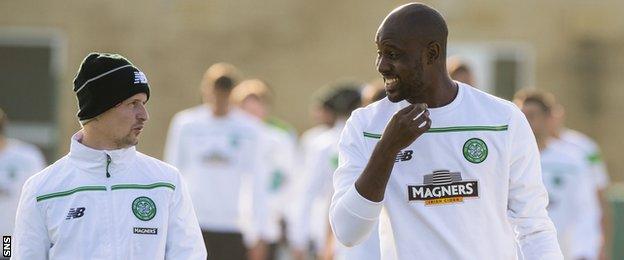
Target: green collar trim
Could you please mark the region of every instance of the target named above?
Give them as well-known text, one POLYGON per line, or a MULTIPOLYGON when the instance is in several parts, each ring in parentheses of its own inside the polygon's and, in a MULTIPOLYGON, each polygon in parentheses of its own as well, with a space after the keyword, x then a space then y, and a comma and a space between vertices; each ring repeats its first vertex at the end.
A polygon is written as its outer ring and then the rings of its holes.
POLYGON ((36 197, 36 201, 38 202, 49 199, 54 198, 72 195, 73 194, 78 192, 89 191, 105 191, 107 190, 105 186, 82 186, 70 190, 58 192, 51 193, 43 195, 36 197))
MULTIPOLYGON (((498 126, 463 126, 445 127, 435 128, 431 128, 425 133, 434 133, 453 132, 476 131, 504 131, 508 130, 508 125, 502 125, 498 126)), ((363 132, 364 137, 376 139, 381 139, 381 134, 370 133, 368 132, 363 132)))
POLYGON ((168 188, 172 190, 175 190, 175 185, 165 182, 156 182, 158 183, 148 184, 119 184, 111 186, 111 190, 130 189, 152 189, 161 187, 168 188))

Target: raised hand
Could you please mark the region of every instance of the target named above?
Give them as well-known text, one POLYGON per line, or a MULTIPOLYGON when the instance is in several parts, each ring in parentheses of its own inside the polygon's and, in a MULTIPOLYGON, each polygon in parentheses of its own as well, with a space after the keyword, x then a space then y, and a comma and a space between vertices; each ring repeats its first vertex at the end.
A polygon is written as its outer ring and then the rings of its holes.
POLYGON ((431 120, 429 117, 429 113, 426 103, 419 103, 410 105, 402 109, 395 114, 387 125, 384 132, 381 137, 380 144, 393 152, 398 151, 408 146, 429 129, 431 125, 431 120))

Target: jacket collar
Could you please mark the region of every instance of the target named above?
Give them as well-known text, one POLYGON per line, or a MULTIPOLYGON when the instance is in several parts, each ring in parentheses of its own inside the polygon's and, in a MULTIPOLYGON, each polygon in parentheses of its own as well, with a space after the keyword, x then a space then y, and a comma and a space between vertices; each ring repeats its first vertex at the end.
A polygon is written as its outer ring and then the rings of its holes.
POLYGON ((69 159, 79 168, 86 171, 106 176, 107 171, 111 177, 112 176, 125 170, 134 160, 136 156, 136 148, 133 146, 126 148, 114 150, 97 150, 86 146, 81 143, 83 136, 82 129, 72 136, 69 155, 69 159), (110 158, 110 163, 108 162, 108 158, 110 158))

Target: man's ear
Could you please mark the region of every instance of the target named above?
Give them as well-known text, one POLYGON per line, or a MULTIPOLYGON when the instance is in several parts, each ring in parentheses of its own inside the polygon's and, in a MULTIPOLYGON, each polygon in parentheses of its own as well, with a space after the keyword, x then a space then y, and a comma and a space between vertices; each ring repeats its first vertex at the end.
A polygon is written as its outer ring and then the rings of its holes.
POLYGON ((426 52, 426 61, 428 65, 430 65, 434 63, 440 58, 441 48, 440 44, 435 41, 433 41, 428 44, 427 43, 426 52))

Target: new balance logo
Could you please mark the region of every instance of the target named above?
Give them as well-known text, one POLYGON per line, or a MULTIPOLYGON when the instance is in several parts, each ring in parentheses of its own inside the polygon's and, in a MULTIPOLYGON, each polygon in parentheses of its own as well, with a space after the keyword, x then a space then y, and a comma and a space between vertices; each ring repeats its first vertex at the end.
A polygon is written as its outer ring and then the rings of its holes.
POLYGON ((139 71, 135 71, 137 72, 134 72, 134 76, 135 76, 134 80, 134 84, 147 84, 148 82, 146 77, 144 73, 139 71))
POLYGON ((66 219, 67 220, 72 219, 79 218, 83 216, 84 216, 85 207, 80 207, 76 208, 71 208, 68 213, 66 219))
POLYGON ((407 161, 412 159, 413 150, 406 150, 398 153, 395 159, 395 162, 403 161, 407 161))

